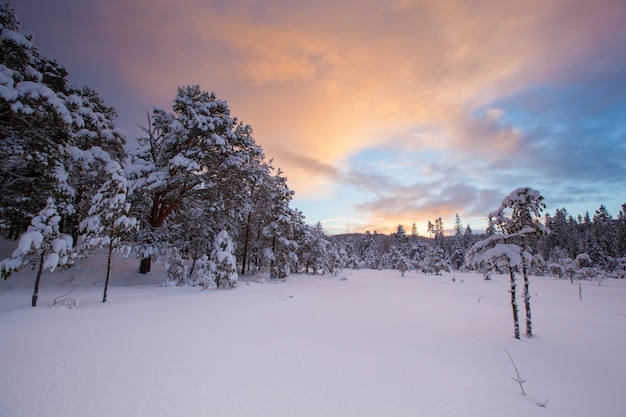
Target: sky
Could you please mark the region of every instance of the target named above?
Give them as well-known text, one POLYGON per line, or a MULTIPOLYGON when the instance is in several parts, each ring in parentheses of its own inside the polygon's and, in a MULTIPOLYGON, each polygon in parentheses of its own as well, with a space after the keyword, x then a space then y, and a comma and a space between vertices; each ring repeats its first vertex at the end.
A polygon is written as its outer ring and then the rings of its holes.
POLYGON ((282 169, 295 196, 291 206, 301 210, 310 224, 320 222, 328 233, 376 231, 389 234, 401 224, 409 231, 414 222, 420 235, 427 235, 426 224, 441 216, 446 228, 453 228, 456 214, 476 232, 484 231, 487 214, 496 209, 507 194, 519 187, 533 187, 543 194, 549 215, 563 206, 574 216, 594 213, 603 203, 615 218, 626 198, 626 2, 620 0, 532 0, 525 1, 453 0, 305 0, 256 1, 250 0, 15 0, 11 1, 24 30, 32 32, 41 55, 55 59, 69 71, 70 84, 89 86, 120 113, 116 124, 128 133, 129 144, 141 135, 153 106, 170 110, 178 87, 195 84, 227 101, 234 116, 253 127, 255 138, 275 167, 282 169))

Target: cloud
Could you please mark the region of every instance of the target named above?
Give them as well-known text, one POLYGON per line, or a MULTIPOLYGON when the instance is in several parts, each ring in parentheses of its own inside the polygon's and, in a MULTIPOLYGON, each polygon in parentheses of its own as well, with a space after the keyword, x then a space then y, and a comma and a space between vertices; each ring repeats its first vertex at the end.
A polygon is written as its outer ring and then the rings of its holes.
POLYGON ((377 226, 416 216, 453 216, 457 210, 477 219, 513 189, 524 184, 556 193, 558 202, 579 201, 570 193, 583 190, 599 198, 623 187, 626 96, 626 55, 622 52, 626 39, 626 6, 622 0, 575 1, 571 0, 535 0, 516 2, 445 0, 281 1, 271 2, 204 0, 113 0, 75 5, 68 0, 57 3, 23 0, 16 8, 40 3, 43 25, 58 35, 60 26, 47 16, 66 10, 58 19, 70 17, 72 30, 66 34, 67 47, 59 46, 78 73, 84 70, 104 86, 103 97, 110 93, 123 109, 124 129, 145 123, 145 112, 155 105, 169 109, 179 85, 197 84, 229 102, 233 115, 253 126, 256 140, 289 179, 289 185, 301 201, 336 197, 338 193, 360 193, 348 202, 353 211, 377 226))

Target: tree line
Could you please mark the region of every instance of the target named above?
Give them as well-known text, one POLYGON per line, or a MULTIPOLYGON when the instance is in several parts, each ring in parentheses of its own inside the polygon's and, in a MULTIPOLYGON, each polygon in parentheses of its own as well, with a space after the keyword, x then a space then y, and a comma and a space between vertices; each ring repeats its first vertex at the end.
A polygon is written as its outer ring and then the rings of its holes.
MULTIPOLYGON (((446 236, 441 218, 427 224, 430 236, 420 236, 414 223, 410 234, 403 225, 398 225, 396 232, 388 235, 368 232, 361 234, 344 234, 328 237, 330 258, 337 258, 336 262, 328 261, 327 272, 338 267, 385 269, 412 270, 436 274, 446 271, 466 271, 478 269, 488 274, 487 269, 466 263, 466 254, 475 243, 489 236, 500 233, 493 219, 483 232, 475 233, 469 225, 463 227, 458 213, 455 217, 454 235, 446 236)), ((592 216, 588 213, 574 217, 565 208, 557 209, 553 215, 546 214, 539 220, 549 232, 528 237, 528 245, 533 249, 534 259, 531 267, 533 275, 549 275, 571 279, 592 279, 610 276, 618 278, 625 278, 626 256, 626 202, 615 219, 602 204, 592 216)))

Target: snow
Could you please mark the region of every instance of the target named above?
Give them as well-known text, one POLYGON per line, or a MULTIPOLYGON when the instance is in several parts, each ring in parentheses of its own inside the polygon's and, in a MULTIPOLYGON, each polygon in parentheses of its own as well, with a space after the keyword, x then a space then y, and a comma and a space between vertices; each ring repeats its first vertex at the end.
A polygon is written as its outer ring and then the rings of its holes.
POLYGON ((174 158, 171 159, 169 165, 171 169, 182 168, 186 170, 191 172, 196 171, 200 169, 200 167, 198 163, 178 153, 174 158))
MULTIPOLYGON (((507 277, 497 275, 487 282, 478 274, 448 274, 433 276, 407 272, 403 278, 398 271, 344 270, 340 277, 293 275, 280 282, 263 276, 243 277, 235 289, 202 291, 197 287, 161 287, 166 272, 157 265, 147 276, 136 274, 137 260, 114 259, 108 303, 101 303, 106 257, 101 256, 81 261, 74 270, 43 274, 39 298, 41 307, 29 308, 34 274, 29 268, 0 283, 0 333, 3 337, 0 359, 0 416, 249 416, 463 416, 622 417, 626 415, 626 363, 623 358, 626 347, 626 281, 607 279, 601 285, 582 281, 582 301, 576 284, 544 277, 532 277, 535 338, 514 340, 507 277), (77 309, 47 307, 76 285, 68 297, 81 301, 77 309), (526 397, 521 394, 507 350, 525 381, 526 397), (536 405, 550 399, 545 409, 536 405)), ((4 252, 9 253, 16 242, 1 241, 4 252)))
POLYGON ((48 270, 52 272, 56 269, 59 263, 60 257, 59 259, 59 254, 56 252, 52 252, 47 255, 42 267, 44 270, 48 270))
POLYGON ((520 246, 513 244, 497 244, 492 248, 488 249, 482 256, 482 260, 488 262, 502 258, 506 258, 506 265, 521 267, 522 265, 522 258, 520 252, 520 246))
POLYGON ((33 47, 33 43, 22 33, 5 28, 4 27, 0 33, 0 39, 5 40, 9 40, 13 42, 18 45, 28 49, 33 47))
POLYGON ((37 230, 29 230, 22 235, 18 243, 18 251, 15 256, 20 256, 25 253, 26 253, 32 249, 39 249, 43 241, 43 236, 41 232, 37 230))
POLYGON ((66 124, 71 124, 72 120, 71 116, 65 105, 64 100, 58 97, 56 93, 48 87, 44 85, 30 81, 22 81, 16 84, 15 88, 18 92, 20 96, 36 100, 44 99, 55 109, 59 116, 61 116, 66 124))

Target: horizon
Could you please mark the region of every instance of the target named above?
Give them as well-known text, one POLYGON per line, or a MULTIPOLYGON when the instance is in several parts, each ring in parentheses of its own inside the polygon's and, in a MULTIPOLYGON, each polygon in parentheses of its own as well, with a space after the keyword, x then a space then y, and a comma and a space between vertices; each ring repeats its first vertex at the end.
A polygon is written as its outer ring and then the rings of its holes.
POLYGON ((154 106, 170 111, 178 86, 196 84, 229 103, 233 115, 253 127, 255 139, 275 166, 282 169, 295 196, 291 206, 301 210, 308 224, 320 222, 328 234, 374 231, 391 234, 400 223, 409 229, 414 222, 422 236, 428 222, 440 217, 450 230, 456 214, 476 232, 486 227, 485 217, 514 189, 526 186, 539 190, 545 198, 547 215, 562 207, 575 217, 605 205, 615 219, 625 199, 626 174, 626 56, 621 52, 626 39, 626 4, 618 0, 603 0, 589 4, 560 0, 526 2, 522 4, 477 4, 460 1, 432 2, 284 2, 261 4, 245 0, 230 2, 191 0, 153 4, 142 0, 95 2, 23 0, 13 6, 24 30, 33 32, 40 53, 67 68, 71 85, 88 85, 118 111, 117 126, 127 132, 129 144, 142 134, 136 126, 145 124, 147 112, 154 106))

